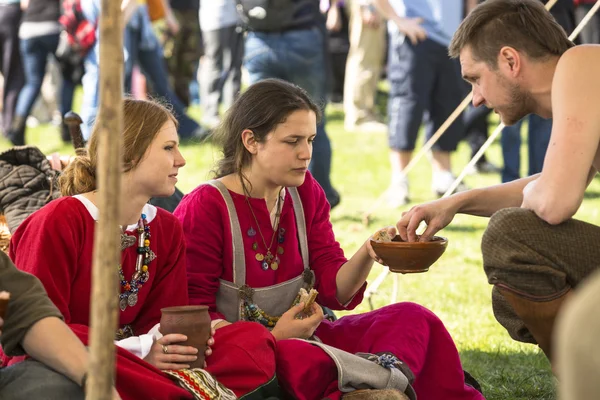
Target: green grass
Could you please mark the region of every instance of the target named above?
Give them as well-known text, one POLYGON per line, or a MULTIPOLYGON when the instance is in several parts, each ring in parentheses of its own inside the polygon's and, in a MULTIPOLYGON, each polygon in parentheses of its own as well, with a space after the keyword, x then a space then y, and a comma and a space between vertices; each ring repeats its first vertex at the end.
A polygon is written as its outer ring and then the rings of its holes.
MULTIPOLYGON (((482 384, 486 397, 491 400, 555 400, 555 382, 546 359, 537 347, 513 341, 494 318, 491 307, 490 294, 491 288, 482 269, 480 249, 480 241, 487 219, 458 215, 450 227, 441 232, 450 239, 448 250, 428 273, 412 275, 389 275, 373 301, 378 308, 389 303, 394 279, 398 279, 398 301, 414 301, 434 311, 444 322, 458 346, 465 369, 471 372, 482 384)), ((362 134, 344 132, 341 113, 330 110, 328 128, 333 148, 333 182, 343 196, 340 206, 333 210, 331 218, 339 241, 349 257, 378 227, 394 224, 400 218, 402 210, 392 210, 383 205, 373 216, 371 225, 367 227, 361 224, 361 215, 385 189, 390 177, 385 134, 362 134)), ((180 173, 180 187, 185 193, 210 177, 209 172, 218 154, 210 144, 187 143, 182 146, 188 164, 180 173)), ((27 142, 38 145, 46 154, 56 151, 72 154, 72 148, 61 143, 57 129, 48 125, 28 130, 27 142)), ((424 158, 410 174, 412 200, 416 203, 431 200, 429 163, 424 158)), ((597 179, 592 184, 577 217, 592 222, 597 220, 600 206, 600 183, 597 179)), ((466 182, 471 188, 499 183, 499 176, 468 176, 466 182)), ((457 174, 467 162, 470 153, 466 144, 462 144, 453 160, 457 174)), ((489 158, 498 165, 502 164, 499 143, 494 143, 488 152, 489 158)), ((376 264, 370 276, 372 281, 383 269, 376 264)), ((0 150, 8 149, 9 143, 0 138, 0 150)), ((368 311, 368 304, 363 304, 355 312, 368 311)), ((524 145, 522 165, 526 165, 526 149, 524 145)), ((200 111, 193 109, 190 113, 197 116, 200 111)))

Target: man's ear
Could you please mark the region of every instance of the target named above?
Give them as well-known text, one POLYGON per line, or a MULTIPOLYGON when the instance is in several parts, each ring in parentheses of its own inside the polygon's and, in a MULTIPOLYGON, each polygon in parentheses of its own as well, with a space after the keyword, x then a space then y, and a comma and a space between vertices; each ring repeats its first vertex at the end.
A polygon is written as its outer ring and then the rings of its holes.
POLYGON ((514 76, 519 74, 522 66, 521 60, 521 55, 518 51, 511 47, 506 46, 500 49, 498 60, 498 65, 507 73, 514 76))
POLYGON ((254 155, 257 153, 258 149, 258 143, 252 130, 246 129, 242 132, 241 136, 244 146, 247 150, 249 153, 254 155))

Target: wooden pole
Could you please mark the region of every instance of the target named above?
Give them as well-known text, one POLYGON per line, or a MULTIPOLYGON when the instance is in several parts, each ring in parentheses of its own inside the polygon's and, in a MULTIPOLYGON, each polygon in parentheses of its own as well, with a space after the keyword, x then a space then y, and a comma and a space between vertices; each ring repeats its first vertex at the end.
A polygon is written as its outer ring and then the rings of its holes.
POLYGON ((95 232, 93 268, 93 283, 91 307, 91 322, 90 345, 91 354, 86 393, 86 400, 111 400, 115 374, 115 350, 114 339, 118 321, 118 266, 121 257, 119 227, 121 169, 122 161, 121 153, 123 70, 123 26, 121 8, 121 0, 101 0, 99 77, 100 105, 97 119, 99 138, 97 176, 99 219, 95 232))

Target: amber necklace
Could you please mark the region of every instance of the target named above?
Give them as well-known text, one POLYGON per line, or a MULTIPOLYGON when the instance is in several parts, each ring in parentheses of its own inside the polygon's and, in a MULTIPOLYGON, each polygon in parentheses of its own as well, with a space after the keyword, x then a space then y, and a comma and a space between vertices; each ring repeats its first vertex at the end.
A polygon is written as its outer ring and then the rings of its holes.
MULTIPOLYGON (((273 270, 278 270, 280 262, 278 255, 272 252, 273 245, 275 237, 279 231, 279 227, 282 201, 281 200, 281 194, 278 196, 276 205, 277 209, 275 217, 274 230, 268 245, 262 232, 259 225, 258 220, 250 203, 249 199, 250 195, 244 183, 242 181, 242 185, 245 195, 245 199, 255 223, 260 237, 263 243, 266 253, 264 254, 258 251, 258 243, 253 243, 253 250, 257 251, 255 258, 261 265, 261 268, 266 271, 269 267, 273 270)), ((255 233, 252 227, 248 231, 249 236, 254 236, 256 232, 255 233)), ((280 246, 278 246, 277 253, 282 254, 284 249, 280 246)))

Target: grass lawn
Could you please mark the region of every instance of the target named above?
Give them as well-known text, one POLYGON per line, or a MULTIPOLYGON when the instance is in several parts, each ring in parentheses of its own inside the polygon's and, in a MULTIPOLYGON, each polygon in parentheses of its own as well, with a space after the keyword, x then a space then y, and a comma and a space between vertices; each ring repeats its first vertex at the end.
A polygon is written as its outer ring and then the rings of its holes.
MULTIPOLYGON (((490 297, 491 288, 482 270, 480 247, 480 241, 487 219, 458 215, 450 227, 441 232, 450 239, 447 251, 428 273, 413 275, 389 275, 374 300, 376 308, 390 303, 394 279, 398 278, 398 301, 412 301, 421 304, 435 312, 444 322, 456 342, 465 368, 481 382, 486 397, 491 400, 555 400, 555 381, 543 353, 535 346, 514 342, 496 321, 492 313, 490 297)), ((347 133, 343 129, 343 116, 339 111, 330 110, 328 116, 328 131, 333 145, 333 182, 342 195, 342 202, 332 213, 332 222, 339 241, 349 257, 379 227, 394 224, 400 218, 402 210, 393 210, 382 206, 373 216, 371 225, 367 227, 361 224, 361 213, 368 208, 386 187, 389 177, 389 165, 387 159, 386 134, 347 133)), ((219 153, 209 144, 183 144, 183 151, 188 164, 180 173, 180 189, 187 192, 210 177, 210 170, 219 153)), ((61 144, 57 128, 47 125, 27 131, 28 143, 37 145, 47 154, 53 152, 72 153, 72 148, 61 144)), ((430 184, 430 165, 424 158, 410 174, 412 202, 417 203, 432 199, 430 184)), ((596 179, 592 184, 577 217, 590 222, 598 221, 597 214, 600 207, 600 182, 596 179)), ((478 187, 499 183, 499 176, 469 176, 465 182, 471 187, 478 187)), ((454 159, 456 172, 467 163, 470 153, 467 144, 462 144, 454 159)), ((499 142, 495 143, 488 152, 489 159, 498 164, 502 164, 499 142)), ((374 279, 383 269, 376 264, 369 279, 374 279)), ((0 138, 0 151, 8 148, 10 143, 0 138)), ((366 302, 354 312, 369 311, 366 302)), ((524 147, 522 165, 526 165, 526 147, 524 147)), ((197 116, 200 111, 193 109, 191 113, 197 116)))

